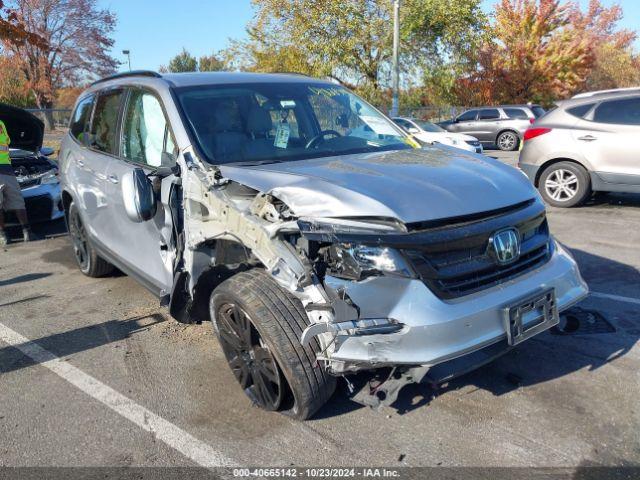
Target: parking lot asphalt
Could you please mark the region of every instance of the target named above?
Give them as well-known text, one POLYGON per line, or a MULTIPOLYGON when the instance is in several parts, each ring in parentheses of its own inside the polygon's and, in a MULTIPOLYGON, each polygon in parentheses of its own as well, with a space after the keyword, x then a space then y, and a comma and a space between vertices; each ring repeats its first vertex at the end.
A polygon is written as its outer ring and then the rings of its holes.
MULTIPOLYGON (((12 244, 0 253, 0 466, 188 466, 203 463, 286 466, 534 466, 637 465, 640 461, 640 346, 640 195, 603 195, 578 210, 549 209, 550 227, 559 240, 572 250, 593 293, 579 305, 564 334, 544 332, 493 363, 438 388, 425 385, 407 386, 394 406, 376 412, 348 401, 343 382, 333 398, 312 420, 302 423, 254 408, 237 385, 212 334, 211 324, 185 325, 177 324, 148 292, 122 273, 100 279, 85 278, 75 266, 70 245, 61 224, 39 227, 40 234, 61 233, 31 244, 12 244)), ((513 165, 516 155, 489 151, 491 155, 513 165)))

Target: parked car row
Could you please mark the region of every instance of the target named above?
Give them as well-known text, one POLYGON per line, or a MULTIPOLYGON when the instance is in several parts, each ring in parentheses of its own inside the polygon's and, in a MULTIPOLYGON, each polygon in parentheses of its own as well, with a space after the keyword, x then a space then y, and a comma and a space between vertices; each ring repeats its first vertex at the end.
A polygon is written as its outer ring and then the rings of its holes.
POLYGON ((509 105, 490 107, 481 107, 468 110, 451 120, 438 124, 446 130, 453 133, 461 133, 473 136, 486 146, 496 145, 502 151, 513 151, 518 149, 527 128, 538 118, 544 115, 545 111, 540 105, 509 105))

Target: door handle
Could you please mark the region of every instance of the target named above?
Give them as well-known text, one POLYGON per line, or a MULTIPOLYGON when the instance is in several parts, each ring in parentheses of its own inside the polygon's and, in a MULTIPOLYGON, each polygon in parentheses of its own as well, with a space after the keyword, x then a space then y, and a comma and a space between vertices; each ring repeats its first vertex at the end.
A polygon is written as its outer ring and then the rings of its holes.
POLYGON ((79 159, 77 159, 76 162, 79 167, 84 167, 85 164, 83 160, 79 159))
POLYGON ((108 175, 107 178, 110 182, 114 184, 118 184, 119 182, 119 180, 117 176, 112 174, 113 175, 108 175))
POLYGON ((597 140, 597 137, 595 137, 591 135, 584 135, 586 136, 578 137, 578 140, 590 142, 591 141, 597 140))

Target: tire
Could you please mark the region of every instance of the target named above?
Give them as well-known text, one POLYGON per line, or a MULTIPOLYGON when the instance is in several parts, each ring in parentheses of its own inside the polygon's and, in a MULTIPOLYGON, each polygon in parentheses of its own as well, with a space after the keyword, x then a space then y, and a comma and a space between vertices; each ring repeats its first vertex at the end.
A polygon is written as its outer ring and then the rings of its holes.
POLYGON ((543 171, 538 182, 538 188, 546 203, 553 206, 563 208, 575 207, 583 204, 591 195, 591 187, 589 173, 581 166, 572 162, 563 161, 552 164, 543 171))
POLYGON ((515 132, 511 131, 504 131, 499 134, 496 140, 496 144, 501 151, 513 151, 517 150, 519 146, 520 140, 518 136, 515 132))
POLYGON ((225 281, 213 291, 210 301, 210 312, 214 329, 230 367, 244 391, 259 407, 271 411, 277 411, 299 420, 307 419, 329 400, 336 388, 336 380, 315 359, 321 347, 315 338, 309 346, 303 347, 299 341, 303 330, 310 322, 300 301, 282 288, 263 270, 256 269, 240 273, 225 281), (260 384, 266 384, 269 388, 260 388, 260 384), (262 394, 269 389, 274 390, 269 394, 262 394))
POLYGON ((67 222, 68 231, 73 245, 75 259, 81 272, 87 276, 95 278, 101 277, 110 273, 114 270, 114 266, 109 263, 98 255, 92 245, 88 237, 77 208, 75 202, 71 202, 68 207, 67 222))

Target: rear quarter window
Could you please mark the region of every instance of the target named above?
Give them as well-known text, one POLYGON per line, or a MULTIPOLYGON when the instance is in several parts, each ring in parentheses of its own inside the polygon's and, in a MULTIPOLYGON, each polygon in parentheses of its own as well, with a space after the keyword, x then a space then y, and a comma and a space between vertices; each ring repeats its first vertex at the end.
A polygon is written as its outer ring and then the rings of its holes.
POLYGON ((565 111, 571 115, 580 118, 582 118, 591 110, 594 105, 594 103, 590 103, 588 104, 581 105, 574 107, 570 108, 565 111))
POLYGON ((522 109, 518 108, 505 108, 503 109, 506 115, 509 119, 520 119, 527 120, 530 118, 529 117, 526 112, 522 109))
POLYGON ((545 115, 546 112, 545 109, 539 106, 534 106, 530 108, 535 118, 539 118, 545 115))

